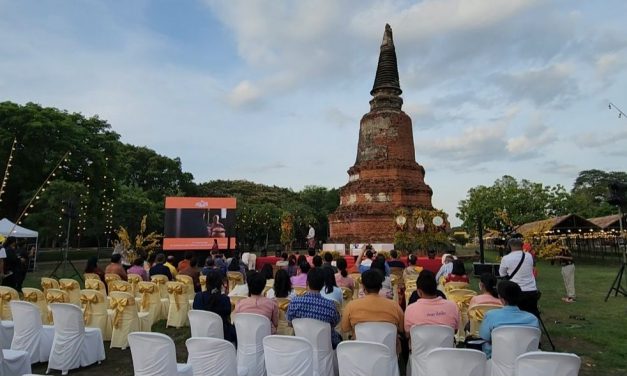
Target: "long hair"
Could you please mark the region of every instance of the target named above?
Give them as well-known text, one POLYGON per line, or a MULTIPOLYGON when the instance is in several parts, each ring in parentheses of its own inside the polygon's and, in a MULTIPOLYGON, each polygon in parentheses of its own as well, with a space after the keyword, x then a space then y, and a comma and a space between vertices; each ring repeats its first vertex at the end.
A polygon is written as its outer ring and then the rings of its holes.
POLYGON ((337 286, 335 278, 335 274, 333 273, 333 269, 329 267, 325 267, 323 268, 319 268, 322 269, 324 273, 324 277, 325 293, 329 294, 333 292, 334 288, 337 288, 337 286))
POLYGON ((456 275, 462 276, 466 274, 466 272, 464 264, 461 260, 454 260, 453 263, 453 267, 451 273, 451 274, 456 275))
POLYGON ((280 298, 287 298, 292 290, 292 286, 291 282, 290 277, 287 271, 283 269, 278 269, 275 275, 273 286, 275 297, 280 298))
POLYGON ((272 279, 274 278, 273 273, 273 269, 271 264, 267 263, 266 262, 260 271, 261 274, 268 280, 272 279))
POLYGON ((347 264, 346 260, 342 257, 340 257, 336 262, 336 266, 340 272, 342 276, 342 277, 346 278, 348 276, 347 269, 347 264))
POLYGON ((87 260, 87 264, 85 270, 86 273, 92 273, 97 268, 97 264, 98 260, 96 256, 92 256, 87 260))
POLYGON ((490 273, 484 273, 480 275, 480 280, 484 287, 487 292, 495 298, 498 298, 498 294, 496 286, 497 284, 497 280, 495 276, 490 273))
POLYGON ((228 266, 228 271, 240 271, 239 260, 238 258, 234 256, 228 266))
POLYGON ((218 271, 212 269, 207 272, 206 279, 206 285, 207 291, 209 295, 206 307, 207 310, 215 312, 219 299, 221 295, 221 290, 223 282, 222 274, 218 271))

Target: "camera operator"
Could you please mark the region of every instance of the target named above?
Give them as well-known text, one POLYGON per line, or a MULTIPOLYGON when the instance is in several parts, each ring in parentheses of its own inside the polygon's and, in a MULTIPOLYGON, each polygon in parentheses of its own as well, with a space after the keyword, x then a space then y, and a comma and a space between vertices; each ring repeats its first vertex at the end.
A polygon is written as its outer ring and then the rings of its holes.
POLYGON ((510 280, 519 285, 522 291, 518 304, 518 306, 521 310, 529 312, 539 318, 540 314, 538 308, 538 302, 540 295, 537 289, 535 278, 533 274, 533 260, 532 256, 524 252, 522 248, 523 244, 523 238, 515 236, 508 241, 507 247, 512 251, 502 258, 499 269, 499 274, 503 279, 510 280))

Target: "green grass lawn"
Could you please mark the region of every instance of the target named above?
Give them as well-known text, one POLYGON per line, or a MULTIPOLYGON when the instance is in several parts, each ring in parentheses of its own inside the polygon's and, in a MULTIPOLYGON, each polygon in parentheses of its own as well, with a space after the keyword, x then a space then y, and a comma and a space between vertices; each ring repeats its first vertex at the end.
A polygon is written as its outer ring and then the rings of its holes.
MULTIPOLYGON (((580 375, 627 375, 627 299, 622 296, 611 296, 607 302, 603 301, 619 269, 619 264, 605 265, 576 263, 576 280, 577 302, 568 304, 560 299, 565 293, 559 266, 552 266, 547 262, 541 261, 537 264, 539 272, 537 282, 542 294, 540 306, 544 323, 559 352, 574 352, 583 358, 580 375)), ((72 372, 73 375, 94 375, 115 374, 119 376, 132 375, 132 364, 130 350, 107 350, 107 359, 102 365, 90 367, 72 372)), ((170 335, 176 342, 178 362, 186 361, 185 341, 189 336, 189 328, 177 329, 170 328, 166 329, 163 320, 153 326, 153 331, 163 332, 170 335)), ((25 287, 39 287, 39 278, 50 274, 55 264, 40 264, 37 271, 28 275, 25 287)), ((45 365, 38 365, 33 368, 34 373, 45 373, 45 365)), ((544 350, 549 350, 548 340, 543 336, 542 344, 544 350)), ((84 267, 84 261, 74 261, 77 267, 81 272, 84 267)), ((495 254, 489 251, 486 259, 494 259, 495 254)), ((477 288, 477 282, 474 278, 472 287, 477 288)), ((66 269, 66 274, 71 274, 70 269, 66 269)), ((105 266, 105 260, 101 260, 101 265, 105 266)))

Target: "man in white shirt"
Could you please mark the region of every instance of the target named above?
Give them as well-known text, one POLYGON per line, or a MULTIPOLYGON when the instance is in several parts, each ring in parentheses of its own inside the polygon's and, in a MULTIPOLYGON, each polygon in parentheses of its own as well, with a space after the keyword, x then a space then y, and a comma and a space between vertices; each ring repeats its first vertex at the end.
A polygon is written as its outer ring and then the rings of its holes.
POLYGON ((501 277, 505 277, 520 286, 522 294, 519 300, 518 306, 521 310, 529 312, 539 317, 539 312, 537 304, 539 299, 535 278, 533 275, 533 259, 531 255, 522 250, 523 238, 513 238, 508 241, 508 247, 512 251, 502 258, 499 269, 499 273, 501 277))

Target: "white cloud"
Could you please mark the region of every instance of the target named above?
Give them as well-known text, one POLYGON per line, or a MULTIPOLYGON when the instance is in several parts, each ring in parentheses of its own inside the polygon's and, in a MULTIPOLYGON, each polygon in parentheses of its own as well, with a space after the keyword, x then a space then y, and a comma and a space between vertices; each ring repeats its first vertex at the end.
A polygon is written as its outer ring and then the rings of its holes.
POLYGON ((230 104, 236 108, 255 107, 259 105, 262 98, 262 94, 261 90, 248 80, 244 80, 234 87, 228 95, 228 100, 230 104))
POLYGON ((512 157, 517 158, 526 158, 538 156, 544 147, 551 144, 557 140, 555 133, 551 128, 544 124, 540 118, 538 117, 527 127, 522 135, 508 139, 506 148, 512 157))

